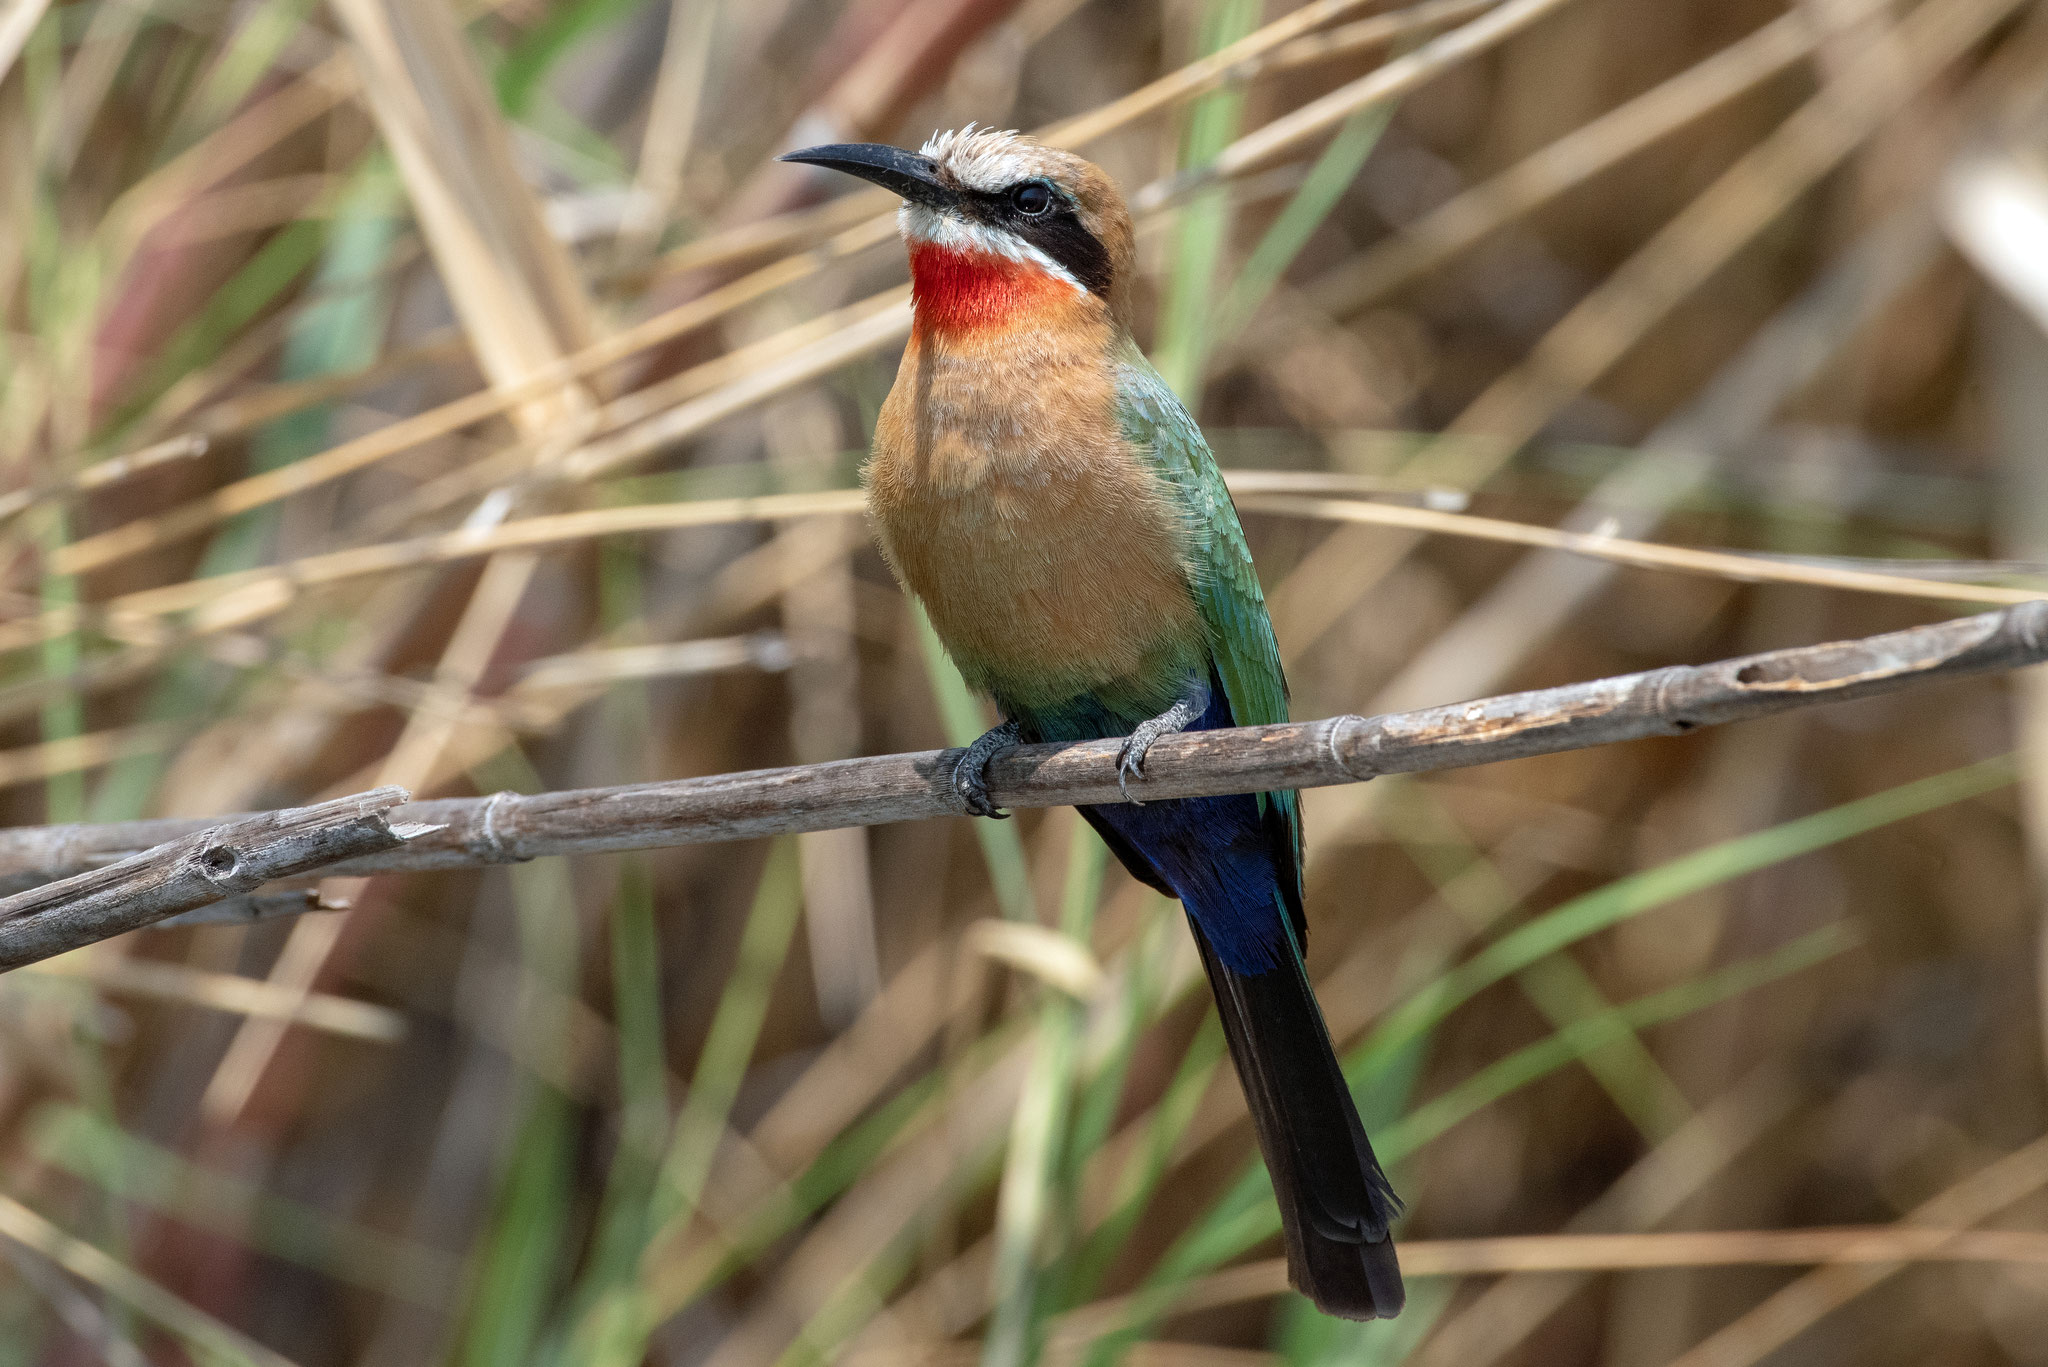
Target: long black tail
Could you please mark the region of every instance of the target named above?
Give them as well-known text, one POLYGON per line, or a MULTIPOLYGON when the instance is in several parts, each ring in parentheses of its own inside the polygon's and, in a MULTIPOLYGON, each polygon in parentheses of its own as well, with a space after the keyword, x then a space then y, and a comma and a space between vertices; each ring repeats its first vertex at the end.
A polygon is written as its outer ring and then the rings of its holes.
POLYGON ((1201 953, 1279 1205, 1292 1284, 1326 1313, 1356 1320, 1393 1317, 1406 1299, 1388 1224, 1400 1207, 1366 1137, 1300 959, 1265 973, 1242 974, 1223 964, 1193 916, 1188 921, 1201 953))

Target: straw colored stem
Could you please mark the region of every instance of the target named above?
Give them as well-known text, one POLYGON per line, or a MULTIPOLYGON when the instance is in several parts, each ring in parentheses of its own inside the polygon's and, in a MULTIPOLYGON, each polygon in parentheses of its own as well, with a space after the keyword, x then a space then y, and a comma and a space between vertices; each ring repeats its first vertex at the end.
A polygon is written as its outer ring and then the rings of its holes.
MULTIPOLYGON (((1407 1278, 1498 1276, 1519 1273, 1626 1271, 1661 1268, 1835 1265, 1858 1268, 1917 1262, 1991 1262, 2033 1266, 2048 1264, 2048 1235, 2031 1231, 1938 1229, 1896 1225, 1867 1227, 1540 1235, 1405 1241, 1400 1248, 1402 1271, 1407 1278)), ((1232 1268, 1192 1282, 1176 1302, 1176 1313, 1187 1313, 1282 1294, 1288 1289, 1285 1260, 1269 1259, 1232 1268)), ((1055 1339, 1084 1338, 1113 1317, 1121 1303, 1110 1300, 1079 1311, 1055 1330, 1055 1339)))
POLYGON ((1361 78, 1272 121, 1233 142, 1213 162, 1152 183, 1133 197, 1133 208, 1141 214, 1181 200, 1203 186, 1238 177, 1261 168, 1328 131, 1362 109, 1396 100, 1505 40, 1564 5, 1569 0, 1509 0, 1475 20, 1433 40, 1361 78))
POLYGON ((1525 215, 1659 139, 1686 126, 1796 64, 1812 52, 1816 40, 1811 17, 1805 9, 1795 9, 1549 145, 1495 177, 1456 196, 1318 283, 1312 295, 1336 317, 1356 312, 1468 250, 1507 223, 1525 215))
POLYGON ((219 1361, 246 1363, 253 1367, 294 1367, 291 1361, 204 1313, 95 1246, 68 1233, 12 1198, 0 1196, 0 1234, 46 1258, 172 1333, 202 1353, 219 1361))
POLYGON ((99 959, 77 957, 60 959, 26 971, 80 980, 106 992, 141 996, 228 1013, 289 1021, 325 1033, 377 1043, 393 1043, 405 1036, 405 1017, 390 1008, 324 993, 297 994, 256 978, 192 968, 186 965, 135 958, 99 959))

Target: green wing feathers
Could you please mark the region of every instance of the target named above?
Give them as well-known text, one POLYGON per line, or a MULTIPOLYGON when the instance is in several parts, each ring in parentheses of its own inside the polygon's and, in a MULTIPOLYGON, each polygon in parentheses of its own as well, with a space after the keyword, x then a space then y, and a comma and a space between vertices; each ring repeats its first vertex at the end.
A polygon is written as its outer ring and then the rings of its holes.
MULTIPOLYGON (((1288 721, 1287 690, 1279 650, 1246 539, 1221 472, 1197 424, 1155 369, 1132 346, 1120 362, 1119 406, 1124 435, 1171 488, 1187 522, 1194 595, 1209 633, 1215 667, 1239 726, 1288 721)), ((1261 795, 1281 807, 1299 853, 1300 827, 1296 794, 1285 792, 1261 795)))

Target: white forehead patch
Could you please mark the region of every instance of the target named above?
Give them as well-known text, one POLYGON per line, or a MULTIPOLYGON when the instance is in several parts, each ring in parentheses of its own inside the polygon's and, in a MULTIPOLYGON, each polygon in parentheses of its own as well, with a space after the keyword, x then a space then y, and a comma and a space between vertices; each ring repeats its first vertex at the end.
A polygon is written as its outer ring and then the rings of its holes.
POLYGON ((979 129, 972 122, 960 129, 935 133, 921 148, 921 153, 937 162, 967 188, 982 191, 998 191, 1032 176, 1037 168, 1032 154, 1036 149, 1013 130, 979 129))

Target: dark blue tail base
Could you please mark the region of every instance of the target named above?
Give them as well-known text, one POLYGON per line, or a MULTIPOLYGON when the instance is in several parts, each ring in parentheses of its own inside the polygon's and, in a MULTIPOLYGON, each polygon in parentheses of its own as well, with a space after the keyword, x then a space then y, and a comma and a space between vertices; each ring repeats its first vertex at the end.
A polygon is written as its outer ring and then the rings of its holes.
MULTIPOLYGON (((1134 876, 1183 903, 1205 965, 1281 1213, 1291 1282, 1327 1313, 1359 1320, 1394 1316, 1403 1307, 1404 1293, 1389 1225, 1400 1207, 1367 1139, 1306 975, 1300 951, 1306 939, 1295 828, 1276 798, 1240 795, 1082 807, 1080 811, 1134 876)), ((1028 739, 1075 739, 1127 734, 1137 720, 1113 715, 1085 696, 1053 709, 1019 717, 1028 739)), ((1212 729, 1233 724, 1224 688, 1212 679, 1211 707, 1190 729, 1212 729)))

